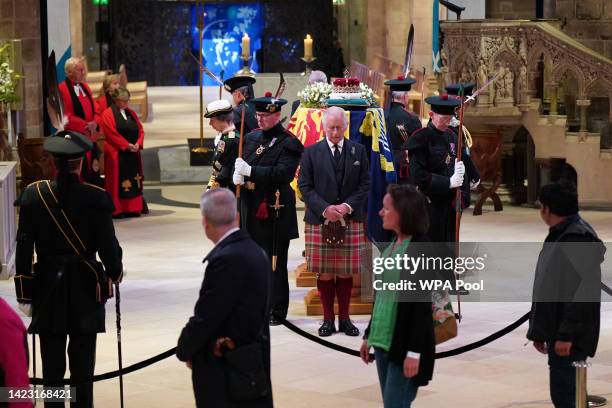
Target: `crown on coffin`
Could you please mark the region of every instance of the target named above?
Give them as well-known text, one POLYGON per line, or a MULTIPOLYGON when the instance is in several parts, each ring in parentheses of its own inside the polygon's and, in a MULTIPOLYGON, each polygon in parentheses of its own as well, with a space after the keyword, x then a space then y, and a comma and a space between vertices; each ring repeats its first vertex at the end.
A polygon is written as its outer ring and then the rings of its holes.
POLYGON ((356 78, 352 77, 350 78, 338 78, 333 81, 333 93, 360 93, 360 81, 356 78))

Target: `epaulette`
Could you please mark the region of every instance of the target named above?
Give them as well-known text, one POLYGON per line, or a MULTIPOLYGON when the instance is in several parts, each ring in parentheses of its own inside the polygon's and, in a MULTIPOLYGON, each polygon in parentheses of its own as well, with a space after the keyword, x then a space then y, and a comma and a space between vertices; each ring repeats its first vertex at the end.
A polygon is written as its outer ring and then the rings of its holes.
POLYGON ((85 182, 81 183, 84 185, 85 185, 95 188, 104 192, 106 192, 107 191, 103 188, 99 186, 85 182))

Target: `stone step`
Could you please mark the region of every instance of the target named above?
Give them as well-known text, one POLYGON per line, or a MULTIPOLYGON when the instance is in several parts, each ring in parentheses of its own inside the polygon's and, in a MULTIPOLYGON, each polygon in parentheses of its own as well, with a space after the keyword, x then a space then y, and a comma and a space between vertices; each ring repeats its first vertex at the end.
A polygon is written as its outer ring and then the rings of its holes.
POLYGON ((160 171, 160 183, 207 183, 212 172, 212 166, 190 166, 190 153, 187 145, 174 147, 160 148, 158 152, 160 171))

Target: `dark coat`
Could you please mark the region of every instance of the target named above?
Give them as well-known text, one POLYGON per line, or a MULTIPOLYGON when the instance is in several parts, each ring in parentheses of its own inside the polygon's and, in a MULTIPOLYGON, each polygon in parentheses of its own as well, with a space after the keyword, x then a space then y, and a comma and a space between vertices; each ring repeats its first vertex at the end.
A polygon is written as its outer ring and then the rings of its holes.
POLYGON ((252 166, 250 176, 245 178, 245 182, 251 182, 255 184, 255 190, 250 190, 244 185, 241 190, 241 207, 242 227, 246 226, 247 230, 253 239, 261 245, 268 245, 274 235, 281 241, 287 241, 298 237, 295 192, 290 185, 295 176, 303 150, 303 146, 299 140, 279 124, 266 131, 259 129, 247 135, 244 144, 243 159, 252 166), (275 194, 278 189, 280 196, 280 204, 284 206, 280 210, 279 220, 275 219, 273 209, 269 207, 275 203, 275 194), (267 217, 259 220, 255 215, 264 208, 267 212, 267 217), (264 151, 257 155, 257 151, 262 145, 264 151), (276 235, 274 232, 276 220, 276 235))
POLYGON ((234 124, 236 128, 236 132, 240 135, 241 127, 241 120, 242 110, 245 103, 247 108, 245 112, 245 118, 244 135, 248 134, 259 127, 256 117, 256 113, 255 108, 253 102, 246 101, 242 104, 237 106, 234 110, 234 124))
MULTIPOLYGON (((411 136, 405 145, 409 155, 410 164, 410 179, 428 198, 428 207, 430 219, 430 229, 428 234, 433 242, 455 242, 455 198, 456 190, 450 188, 450 178, 454 173, 454 165, 456 156, 457 136, 452 130, 440 131, 430 122, 427 127, 420 129, 411 136)), ((467 206, 466 200, 469 192, 469 175, 465 175, 462 187, 462 195, 463 209, 467 206)), ((462 157, 466 170, 473 167, 470 156, 464 153, 462 157)))
MULTIPOLYGON (((431 291, 422 290, 400 295, 397 307, 396 323, 390 349, 388 353, 389 360, 402 366, 408 351, 420 353, 420 360, 418 374, 412 379, 417 386, 425 386, 432 379, 435 359, 435 340, 432 307, 432 296, 431 291)), ((413 236, 406 252, 409 257, 417 257, 435 253, 426 236, 413 236)), ((416 271, 412 274, 406 268, 401 271, 400 279, 416 282, 423 280, 431 279, 431 272, 423 269, 416 271)), ((364 339, 368 338, 371 323, 371 319, 364 335, 364 339)))
POLYGON ((322 214, 327 206, 337 204, 346 203, 351 206, 353 211, 348 218, 358 221, 363 221, 366 213, 366 203, 370 187, 369 165, 366 150, 362 145, 344 139, 340 163, 341 169, 336 169, 326 137, 320 141, 306 149, 302 157, 298 185, 307 209, 303 220, 310 224, 318 225, 324 222, 322 214))
MULTIPOLYGON (((28 186, 15 203, 21 207, 17 237, 16 260, 16 275, 31 276, 34 269, 33 316, 29 331, 33 333, 93 333, 105 331, 105 306, 96 300, 96 280, 94 272, 81 260, 75 257, 75 252, 58 229, 38 196, 36 185, 45 181, 39 181, 28 186), (32 268, 32 256, 35 247, 38 262, 32 268)), ((92 261, 98 253, 109 277, 115 281, 122 275, 122 251, 116 238, 112 219, 113 205, 107 191, 98 187, 78 182, 77 176, 71 176, 62 200, 65 213, 87 249, 86 257, 92 261)), ((56 183, 52 181, 52 187, 57 195, 56 183)))
POLYGON ((296 112, 299 107, 301 103, 300 99, 296 99, 298 100, 293 101, 291 111, 291 116, 293 116, 295 112, 296 112))
MULTIPOLYGON (((468 148, 464 138, 463 145, 463 157, 469 156, 471 160, 463 160, 466 167, 465 170, 466 171, 464 180, 464 184, 462 187, 462 197, 463 203, 465 208, 469 207, 471 200, 471 191, 469 183, 471 182, 475 182, 480 180, 480 174, 475 164, 471 159, 471 150, 468 148)), ((451 127, 450 129, 454 131, 458 136, 458 127, 451 127)))
POLYGON ((267 319, 269 315, 269 292, 271 272, 270 261, 262 249, 242 231, 236 231, 220 242, 205 258, 203 262, 208 262, 194 313, 182 331, 177 346, 177 358, 182 361, 192 361, 192 377, 197 406, 218 408, 246 406, 251 407, 272 407, 272 397, 253 403, 242 405, 232 404, 228 398, 225 379, 225 363, 223 358, 214 356, 213 351, 216 340, 220 337, 228 337, 235 341, 236 347, 251 344, 257 341, 261 342, 264 352, 264 365, 269 377, 270 371, 270 353, 269 330, 267 319))
POLYGON ((394 167, 397 173, 400 183, 404 183, 409 181, 408 168, 408 164, 405 151, 404 144, 413 133, 422 127, 420 119, 415 115, 407 111, 402 103, 392 102, 390 107, 387 113, 386 124, 394 160, 394 167))
POLYGON ((538 259, 535 275, 532 307, 527 338, 533 341, 546 342, 553 345, 556 340, 572 342, 572 348, 593 357, 597 348, 600 327, 601 265, 604 259, 605 247, 591 226, 578 215, 570 217, 560 224, 551 228, 538 259))
POLYGON ((234 164, 237 157, 240 138, 239 130, 223 133, 221 138, 215 149, 214 155, 212 160, 213 174, 215 174, 215 179, 219 184, 220 187, 224 187, 230 189, 231 191, 235 191, 235 186, 232 180, 234 168, 234 164))

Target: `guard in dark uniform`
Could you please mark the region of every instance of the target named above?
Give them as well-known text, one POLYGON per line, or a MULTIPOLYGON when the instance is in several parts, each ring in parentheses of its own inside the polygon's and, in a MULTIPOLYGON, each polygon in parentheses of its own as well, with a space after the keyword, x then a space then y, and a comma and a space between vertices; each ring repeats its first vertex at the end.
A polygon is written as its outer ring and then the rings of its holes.
POLYGON ((206 189, 212 189, 220 187, 225 187, 235 192, 235 186, 232 181, 233 170, 233 166, 238 154, 239 141, 240 136, 235 127, 233 122, 234 116, 233 109, 229 101, 223 100, 218 100, 212 102, 207 105, 204 117, 210 119, 210 126, 214 128, 218 133, 214 140, 215 150, 212 161, 212 166, 213 170, 208 184, 206 189))
POLYGON ((466 167, 472 166, 470 156, 462 155, 462 161, 456 161, 457 153, 457 135, 449 127, 450 122, 455 113, 455 109, 462 104, 459 100, 445 95, 426 98, 426 102, 431 105, 430 120, 428 126, 417 131, 408 139, 407 146, 409 156, 411 181, 428 197, 429 205, 430 228, 428 235, 433 242, 455 242, 455 202, 456 188, 461 187, 464 193, 469 187, 469 181, 464 176, 466 167))
POLYGON ((235 106, 234 113, 234 124, 239 133, 241 129, 241 125, 242 109, 246 108, 245 115, 244 135, 258 128, 258 123, 255 114, 255 109, 252 102, 253 94, 253 89, 252 85, 256 82, 255 78, 248 76, 235 76, 224 81, 225 89, 232 94, 233 101, 235 106))
POLYGON ((394 160, 394 165, 398 178, 398 184, 404 184, 410 182, 409 173, 409 166, 407 152, 403 147, 411 134, 422 127, 421 122, 417 115, 410 112, 406 109, 408 101, 408 93, 411 89, 411 85, 416 82, 414 79, 401 76, 396 79, 386 81, 385 85, 389 86, 391 102, 389 110, 386 113, 386 125, 393 154, 394 160))
MULTIPOLYGON (((20 207, 16 254, 16 275, 15 280, 18 302, 31 305, 32 317, 28 332, 40 335, 44 385, 55 386, 63 379, 66 369, 66 338, 72 384, 76 384, 76 407, 91 407, 93 403, 93 384, 82 382, 94 374, 97 334, 105 331, 105 301, 112 293, 112 281, 119 282, 122 277, 122 251, 116 238, 112 220, 113 204, 105 189, 78 181, 84 154, 92 148, 92 143, 87 137, 73 132, 63 131, 46 139, 43 148, 53 155, 58 173, 54 181, 39 181, 29 185, 16 202, 20 207), (33 249, 36 249, 37 263, 32 265, 33 249), (103 263, 96 261, 97 253, 103 263)), ((44 407, 61 406, 65 404, 46 402, 44 407)))
MULTIPOLYGON (((469 188, 463 189, 462 198, 464 208, 469 207, 471 200, 471 190, 476 190, 480 182, 480 174, 472 160, 464 161, 466 168, 466 177, 469 182, 469 188)), ((464 96, 468 97, 472 95, 475 83, 457 83, 449 85, 445 88, 449 95, 459 98, 460 90, 462 86, 464 90, 464 96)), ((471 156, 472 138, 470 133, 464 124, 462 132, 464 137, 462 147, 463 145, 463 156, 471 156)), ((459 121, 455 116, 452 120, 449 127, 458 135, 459 129, 459 121)))
MULTIPOLYGON (((295 192, 289 184, 294 178, 303 150, 303 145, 295 136, 284 128, 280 122, 280 109, 287 101, 283 99, 274 99, 268 91, 265 97, 257 98, 252 101, 255 107, 260 128, 247 135, 244 142, 243 158, 236 159, 233 179, 234 183, 243 185, 240 200, 241 228, 245 228, 251 236, 268 254, 272 262, 273 277, 272 282, 272 296, 271 313, 286 318, 289 302, 289 292, 287 264, 289 241, 299 237, 295 201, 295 192), (281 206, 275 208, 275 203, 281 206)), ((274 325, 279 323, 272 317, 270 324, 274 325)))

